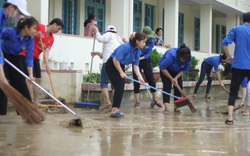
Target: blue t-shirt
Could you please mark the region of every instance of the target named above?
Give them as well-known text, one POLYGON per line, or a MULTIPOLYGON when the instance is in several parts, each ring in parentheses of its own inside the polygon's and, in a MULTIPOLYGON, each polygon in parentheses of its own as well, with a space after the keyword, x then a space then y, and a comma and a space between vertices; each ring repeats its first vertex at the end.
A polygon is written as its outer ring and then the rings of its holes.
POLYGON ((114 58, 114 57, 118 60, 119 60, 120 63, 124 65, 134 64, 138 66, 139 65, 139 61, 141 53, 141 52, 140 48, 136 48, 132 46, 129 42, 125 42, 127 43, 122 44, 118 47, 115 50, 111 55, 110 57, 114 58))
POLYGON ((250 70, 250 24, 246 23, 245 24, 232 28, 222 42, 223 47, 224 46, 227 46, 233 42, 235 43, 234 57, 232 64, 232 68, 250 70))
POLYGON ((21 36, 22 32, 21 29, 19 33, 17 33, 16 28, 12 27, 8 27, 10 28, 7 28, 3 31, 1 37, 2 41, 1 45, 3 53, 4 52, 11 55, 18 56, 20 52, 24 51, 26 48, 26 55, 25 62, 27 67, 33 67, 33 51, 34 41, 33 37, 29 36, 25 36, 21 42, 21 36))
POLYGON ((247 88, 248 81, 248 77, 244 77, 244 78, 241 84, 243 88, 247 88))
POLYGON ((220 62, 220 56, 213 56, 206 58, 204 61, 208 63, 210 65, 214 67, 214 71, 218 72, 219 68, 218 69, 220 62))
POLYGON ((155 44, 154 39, 150 38, 146 43, 146 46, 145 44, 144 48, 141 49, 141 55, 145 57, 145 59, 148 59, 149 58, 153 48, 155 44))
POLYGON ((160 64, 160 70, 164 70, 166 69, 172 72, 179 73, 177 72, 183 71, 181 72, 186 73, 188 70, 191 64, 192 59, 189 59, 191 60, 185 62, 181 62, 177 54, 177 50, 180 48, 172 48, 168 50, 167 50, 163 56, 161 57, 159 62, 160 64))
MULTIPOLYGON (((7 21, 7 16, 4 9, 2 8, 0 8, 0 35, 2 32, 3 28, 4 28, 7 21)), ((4 58, 3 60, 1 45, 0 48, 0 64, 3 64, 4 62, 4 58)), ((1 39, 0 41, 1 43, 1 39)))

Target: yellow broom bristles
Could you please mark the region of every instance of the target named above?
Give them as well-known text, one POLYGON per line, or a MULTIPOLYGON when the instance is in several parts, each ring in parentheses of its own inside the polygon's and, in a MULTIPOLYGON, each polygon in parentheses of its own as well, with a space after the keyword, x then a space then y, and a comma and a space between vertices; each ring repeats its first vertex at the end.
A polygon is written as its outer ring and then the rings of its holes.
POLYGON ((0 87, 6 95, 14 105, 17 111, 25 122, 29 124, 38 124, 44 121, 45 117, 40 111, 39 109, 23 96, 16 90, 11 86, 0 79, 0 87))

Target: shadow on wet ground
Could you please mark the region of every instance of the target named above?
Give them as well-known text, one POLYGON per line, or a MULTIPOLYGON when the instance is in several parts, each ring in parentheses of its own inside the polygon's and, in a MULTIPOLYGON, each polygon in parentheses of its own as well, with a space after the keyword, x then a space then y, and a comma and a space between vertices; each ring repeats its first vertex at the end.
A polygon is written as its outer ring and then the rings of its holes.
POLYGON ((9 112, 8 116, 0 116, 0 155, 7 156, 41 156, 45 155, 62 156, 111 156, 122 155, 127 156, 134 155, 138 156, 153 155, 173 155, 182 156, 186 155, 199 156, 230 155, 236 155, 245 156, 250 155, 250 129, 249 116, 242 116, 241 110, 234 112, 234 125, 230 126, 223 124, 227 116, 216 111, 226 109, 227 101, 227 95, 214 95, 213 99, 206 101, 203 96, 194 102, 190 97, 190 100, 194 105, 198 111, 194 115, 187 106, 180 109, 185 113, 173 113, 173 105, 170 106, 171 112, 167 114, 163 114, 163 108, 158 108, 150 109, 150 100, 141 103, 141 109, 134 108, 133 104, 125 103, 121 108, 126 117, 119 119, 108 118, 109 114, 99 110, 81 109, 71 108, 83 117, 90 120, 85 120, 84 128, 66 128, 62 126, 62 122, 75 118, 71 113, 62 114, 57 114, 45 113, 46 119, 42 124, 29 126, 23 123, 20 117, 16 115, 14 111, 9 112))

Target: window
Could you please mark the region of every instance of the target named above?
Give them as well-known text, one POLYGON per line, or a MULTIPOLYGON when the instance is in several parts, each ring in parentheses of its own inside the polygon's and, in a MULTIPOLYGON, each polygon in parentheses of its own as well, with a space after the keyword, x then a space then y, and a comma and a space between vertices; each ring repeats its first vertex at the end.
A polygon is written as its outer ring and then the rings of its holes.
POLYGON ((179 13, 179 23, 178 38, 178 46, 180 46, 184 41, 184 14, 183 13, 179 13))
POLYGON ((63 17, 62 15, 63 19, 64 25, 63 33, 70 34, 75 34, 75 36, 78 32, 77 31, 77 22, 78 24, 77 19, 78 9, 77 5, 78 7, 78 0, 63 0, 63 17))
POLYGON ((226 26, 220 25, 216 25, 216 53, 224 53, 224 51, 221 45, 221 44, 223 40, 226 36, 226 26))
POLYGON ((220 49, 220 44, 221 46, 220 41, 220 25, 216 25, 216 53, 219 53, 220 49))
POLYGON ((194 30, 195 28, 194 33, 194 50, 199 51, 200 49, 200 18, 195 18, 194 21, 194 30))
POLYGON ((153 26, 154 21, 154 17, 153 19, 154 15, 154 6, 147 4, 145 4, 145 26, 148 26, 152 28, 153 30, 154 28, 154 24, 153 26))
POLYGON ((7 1, 5 0, 0 0, 0 8, 2 8, 4 3, 7 1))
POLYGON ((142 14, 141 13, 142 11, 141 10, 142 6, 141 1, 135 0, 134 1, 134 10, 133 8, 134 14, 133 12, 134 16, 133 22, 134 24, 134 29, 133 27, 134 32, 141 32, 142 27, 141 24, 142 19, 141 21, 142 14))
POLYGON ((96 16, 97 26, 99 30, 99 32, 104 33, 105 31, 105 0, 86 0, 85 9, 85 18, 84 22, 87 19, 90 14, 94 14, 96 16))

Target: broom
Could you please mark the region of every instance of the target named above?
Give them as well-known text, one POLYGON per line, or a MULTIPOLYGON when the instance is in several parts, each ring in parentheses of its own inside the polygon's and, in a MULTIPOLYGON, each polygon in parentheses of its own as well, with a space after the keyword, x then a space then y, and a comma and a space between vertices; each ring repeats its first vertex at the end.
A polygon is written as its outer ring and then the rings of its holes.
MULTIPOLYGON (((76 118, 71 120, 70 124, 73 125, 82 127, 83 123, 82 120, 77 113, 76 113, 60 101, 57 99, 47 91, 34 81, 30 81, 40 89, 43 91, 57 102, 65 108, 75 116, 76 118)), ((27 79, 30 80, 30 78, 19 69, 14 65, 6 59, 4 59, 6 63, 7 63, 11 66, 21 74, 27 79)))
POLYGON ((23 120, 27 123, 31 125, 32 124, 38 124, 44 121, 45 117, 40 111, 39 109, 23 96, 16 90, 11 86, 0 79, 0 87, 4 93, 10 100, 13 103, 16 110, 20 115, 23 120))
MULTIPOLYGON (((179 99, 174 102, 175 105, 183 106, 191 104, 190 103, 188 98, 186 97, 180 98, 182 97, 178 97, 174 95, 164 91, 160 89, 154 87, 147 84, 144 84, 145 86, 156 90, 162 93, 173 97, 177 99, 179 99)), ((130 77, 128 77, 126 78, 132 81, 136 82, 140 84, 141 82, 137 80, 130 77)))
MULTIPOLYGON (((49 78, 51 87, 53 92, 53 96, 56 97, 56 95, 52 81, 51 74, 50 72, 50 74, 48 73, 49 78)), ((42 108, 55 107, 63 107, 56 102, 54 105, 44 106, 46 105, 41 105, 42 108)), ((40 42, 42 47, 43 53, 45 49, 45 46, 42 40, 42 38, 40 38, 40 42)))
MULTIPOLYGON (((188 98, 188 102, 184 103, 187 105, 188 105, 188 106, 192 112, 193 113, 197 112, 196 111, 196 110, 193 105, 189 100, 188 98)), ((178 90, 181 94, 183 98, 184 97, 187 98, 187 97, 183 91, 178 84, 178 83, 175 84, 174 82, 174 85, 178 90)), ((184 105, 180 105, 178 102, 176 105, 177 109, 179 107, 186 106, 184 105)))

